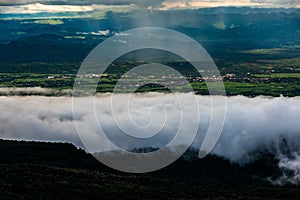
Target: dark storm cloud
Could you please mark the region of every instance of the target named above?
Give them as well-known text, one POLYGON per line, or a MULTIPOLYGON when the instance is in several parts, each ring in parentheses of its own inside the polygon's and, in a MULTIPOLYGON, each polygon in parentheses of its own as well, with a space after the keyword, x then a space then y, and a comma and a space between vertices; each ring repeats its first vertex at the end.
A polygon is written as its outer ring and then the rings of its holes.
POLYGON ((89 5, 93 4, 106 5, 127 5, 134 4, 143 7, 150 7, 148 6, 154 7, 158 7, 162 5, 163 0, 0 0, 0 5, 23 5, 27 4, 38 3, 52 5, 89 5))
POLYGON ((249 0, 254 3, 258 3, 273 4, 296 4, 294 5, 299 4, 299 0, 249 0))
POLYGON ((0 0, 0 6, 5 6, 34 4, 36 3, 48 5, 81 5, 83 6, 95 4, 96 5, 133 5, 137 6, 141 8, 158 8, 163 9, 186 8, 208 7, 223 6, 255 6, 278 7, 299 7, 299 0, 239 0, 235 1, 221 0, 0 0))

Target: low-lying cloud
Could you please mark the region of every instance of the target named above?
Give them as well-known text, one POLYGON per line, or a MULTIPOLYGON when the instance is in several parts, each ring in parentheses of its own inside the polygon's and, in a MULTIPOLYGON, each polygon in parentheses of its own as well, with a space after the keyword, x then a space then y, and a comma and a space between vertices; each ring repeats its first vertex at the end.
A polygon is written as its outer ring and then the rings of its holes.
MULTIPOLYGON (((300 113, 300 98, 270 98, 264 97, 248 98, 240 96, 227 98, 227 114, 222 134, 212 153, 225 157, 233 162, 246 163, 256 160, 253 152, 262 149, 274 153, 279 161, 278 165, 281 169, 293 172, 284 175, 274 183, 300 183, 300 125, 299 121, 300 113), (282 141, 285 141, 285 148, 282 147, 282 141)), ((22 97, 16 96, 14 97, 0 97, 0 137, 7 139, 47 141, 58 141, 71 142, 79 147, 84 148, 76 131, 74 121, 85 129, 87 134, 93 141, 93 136, 99 133, 98 124, 92 123, 95 113, 85 108, 86 97, 79 98, 82 104, 80 110, 75 110, 77 118, 74 119, 72 111, 72 97, 50 97, 32 96, 22 97)), ((173 137, 178 127, 178 114, 182 112, 187 114, 193 111, 188 105, 181 105, 175 102, 173 94, 153 94, 140 94, 135 96, 134 104, 130 105, 131 120, 126 117, 127 110, 120 105, 114 104, 114 113, 110 109, 111 102, 109 96, 105 94, 97 96, 95 100, 97 109, 96 115, 101 117, 104 132, 114 141, 119 141, 117 145, 130 149, 146 146, 163 147, 173 137), (118 115, 126 127, 126 121, 134 120, 139 126, 148 126, 149 123, 163 121, 167 112, 169 123, 158 136, 144 142, 133 140, 124 140, 122 136, 123 132, 114 122, 114 114, 118 115), (164 106, 163 110, 160 105, 164 106)), ((210 121, 209 96, 197 96, 200 110, 200 123, 198 136, 192 145, 200 149, 201 141, 210 121)), ((190 134, 190 124, 183 124, 186 134, 190 134)), ((155 125, 148 127, 149 133, 157 131, 155 125)), ((97 141, 93 150, 97 151, 101 145, 101 141, 97 141)), ((182 94, 187 104, 191 94, 182 94)), ((121 101, 125 94, 118 94, 117 99, 121 101)), ((189 121, 193 122, 194 120, 191 115, 189 121)), ((182 136, 182 143, 186 136, 182 136)), ((142 133, 132 133, 137 135, 142 133)))

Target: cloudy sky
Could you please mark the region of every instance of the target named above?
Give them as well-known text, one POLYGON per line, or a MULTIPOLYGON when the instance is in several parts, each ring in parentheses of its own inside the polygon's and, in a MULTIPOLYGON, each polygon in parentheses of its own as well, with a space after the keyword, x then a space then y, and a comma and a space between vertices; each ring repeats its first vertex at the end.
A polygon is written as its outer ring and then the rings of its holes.
POLYGON ((293 7, 300 8, 300 4, 298 0, 237 0, 233 1, 223 0, 0 0, 0 13, 27 13, 50 12, 71 12, 90 11, 102 9, 110 10, 114 11, 116 9, 142 9, 140 8, 165 10, 172 9, 191 9, 203 7, 233 6, 244 6, 267 7, 293 7))

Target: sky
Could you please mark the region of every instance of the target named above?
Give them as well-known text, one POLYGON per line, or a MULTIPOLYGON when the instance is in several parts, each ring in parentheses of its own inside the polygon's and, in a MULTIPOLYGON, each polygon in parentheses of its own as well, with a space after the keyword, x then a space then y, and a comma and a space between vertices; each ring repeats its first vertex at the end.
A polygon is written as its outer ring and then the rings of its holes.
POLYGON ((102 9, 114 11, 114 10, 127 9, 125 10, 144 9, 156 9, 160 10, 181 9, 193 9, 205 7, 233 6, 242 6, 265 7, 272 7, 295 8, 300 8, 300 1, 296 0, 237 0, 233 1, 223 0, 0 0, 0 13, 24 13, 28 14, 42 12, 83 12, 97 10, 102 9))

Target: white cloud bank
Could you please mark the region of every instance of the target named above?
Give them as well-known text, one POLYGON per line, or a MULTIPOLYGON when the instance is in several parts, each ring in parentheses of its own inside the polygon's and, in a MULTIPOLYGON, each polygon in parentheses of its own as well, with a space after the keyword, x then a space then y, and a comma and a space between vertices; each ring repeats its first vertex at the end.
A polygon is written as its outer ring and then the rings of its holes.
MULTIPOLYGON (((286 177, 282 176, 278 183, 286 182, 299 183, 300 179, 300 98, 273 98, 259 97, 251 99, 244 97, 237 96, 227 98, 227 113, 224 127, 222 135, 214 149, 213 153, 229 159, 234 162, 248 162, 254 159, 252 152, 261 149, 274 153, 280 161, 279 167, 286 170, 290 170, 295 174, 291 177, 286 177), (285 148, 289 148, 289 156, 282 148, 282 139, 288 140, 285 148)), ((24 140, 53 141, 64 141, 71 142, 80 147, 83 147, 78 136, 75 128, 72 110, 72 102, 71 97, 33 97, 0 97, 0 138, 24 140)), ((171 114, 170 119, 170 126, 166 126, 159 137, 153 138, 146 142, 141 142, 137 145, 135 140, 125 140, 118 134, 122 133, 113 121, 113 116, 109 109, 110 103, 109 98, 103 94, 96 98, 97 112, 105 122, 102 128, 107 132, 114 141, 118 141, 119 145, 129 148, 134 148, 138 146, 163 146, 171 139, 178 126, 178 122, 175 116, 179 108, 175 103, 172 95, 152 94, 142 94, 137 97, 136 104, 132 105, 131 110, 132 118, 137 124, 144 125, 151 121, 150 115, 155 121, 163 121, 164 113, 160 107, 152 107, 158 104, 166 106, 169 110, 171 114), (151 115, 146 114, 151 109, 151 115)), ((81 98, 82 104, 81 109, 76 111, 78 118, 76 119, 77 125, 85 128, 87 134, 93 139, 93 135, 98 134, 99 129, 97 124, 91 123, 95 113, 85 109, 85 98, 81 98)), ((207 106, 211 100, 206 96, 197 96, 200 103, 201 121, 199 129, 199 135, 203 134, 207 128, 210 120, 210 111, 207 106)), ((126 122, 130 119, 125 117, 126 109, 117 104, 115 108, 119 117, 126 122)), ((182 105, 182 112, 188 114, 191 110, 188 105, 182 105)), ((184 126, 189 135, 190 124, 184 126)), ((195 142, 194 147, 200 147, 199 142, 195 142)), ((120 95, 116 97, 121 101, 124 96, 120 95)), ((156 126, 150 127, 149 130, 155 130, 156 126)), ((97 141, 97 145, 101 145, 101 141, 97 141)), ((185 98, 190 98, 188 93, 185 98)), ((188 119, 192 122, 195 119, 188 119)), ((184 142, 184 135, 181 141, 184 142)))

